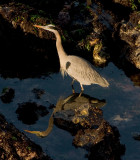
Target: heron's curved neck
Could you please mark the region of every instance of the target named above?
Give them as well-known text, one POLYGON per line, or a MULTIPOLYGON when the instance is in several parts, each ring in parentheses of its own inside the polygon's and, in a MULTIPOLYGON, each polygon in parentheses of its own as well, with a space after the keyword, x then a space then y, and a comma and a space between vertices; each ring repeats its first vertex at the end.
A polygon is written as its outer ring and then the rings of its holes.
POLYGON ((55 33, 56 39, 56 46, 59 57, 60 61, 66 57, 67 55, 63 48, 61 40, 61 37, 59 33, 57 33, 59 32, 55 30, 54 35, 55 33))

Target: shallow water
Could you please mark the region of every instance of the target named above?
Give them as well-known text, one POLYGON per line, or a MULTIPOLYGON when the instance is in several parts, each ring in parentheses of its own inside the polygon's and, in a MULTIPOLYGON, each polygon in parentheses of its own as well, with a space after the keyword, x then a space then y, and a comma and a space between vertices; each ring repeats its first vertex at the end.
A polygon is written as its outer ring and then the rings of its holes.
MULTIPOLYGON (((17 78, 9 78, 5 79, 1 77, 0 80, 0 90, 6 87, 12 87, 15 91, 15 96, 12 103, 6 104, 0 101, 0 112, 5 115, 6 119, 14 124, 23 133, 25 129, 30 130, 37 130, 44 131, 48 126, 48 121, 53 109, 48 109, 51 104, 55 105, 61 96, 65 98, 72 94, 71 83, 72 79, 68 76, 63 79, 60 73, 56 73, 49 76, 44 76, 41 78, 29 78, 21 80, 17 78), (19 103, 20 104, 24 102, 35 102, 46 107, 50 113, 43 117, 39 117, 39 120, 35 123, 31 125, 25 124, 20 121, 17 116, 16 112, 19 103), (32 89, 40 89, 46 91, 38 100, 35 96, 32 89)), ((121 158, 124 160, 133 160, 131 159, 139 160, 140 158, 139 149, 140 151, 140 141, 133 140, 133 134, 136 132, 140 132, 140 87, 134 86, 132 81, 125 75, 123 71, 118 69, 113 63, 109 63, 107 67, 101 69, 97 68, 96 70, 108 80, 110 84, 109 88, 103 88, 99 86, 95 85, 88 86, 84 86, 84 93, 92 97, 96 98, 100 100, 105 99, 107 104, 102 108, 103 112, 103 118, 107 121, 112 125, 116 126, 119 131, 121 136, 120 138, 121 144, 125 144, 126 148, 125 154, 121 158)), ((48 136, 44 138, 40 138, 36 136, 29 133, 25 133, 29 138, 38 144, 43 148, 44 152, 48 154, 52 159, 57 160, 70 160, 72 159, 77 160, 82 159, 80 160, 88 159, 84 156, 87 154, 87 151, 81 148, 75 148, 72 144, 73 136, 68 132, 54 125, 52 131, 48 136)), ((80 92, 80 86, 76 81, 73 86, 77 92, 80 92)))

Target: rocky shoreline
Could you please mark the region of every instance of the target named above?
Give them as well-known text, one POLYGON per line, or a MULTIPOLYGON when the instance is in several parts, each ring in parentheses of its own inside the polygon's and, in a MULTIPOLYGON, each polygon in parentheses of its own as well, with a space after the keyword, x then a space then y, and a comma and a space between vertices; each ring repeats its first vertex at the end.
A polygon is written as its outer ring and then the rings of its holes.
MULTIPOLYGON (((22 79, 32 77, 38 77, 59 71, 59 62, 57 52, 55 46, 55 38, 52 33, 37 29, 32 26, 35 24, 44 25, 52 23, 56 25, 61 34, 64 48, 68 54, 74 54, 85 58, 98 67, 106 66, 110 62, 112 62, 120 68, 123 69, 127 76, 133 81, 134 85, 140 86, 140 22, 139 1, 135 2, 122 0, 111 0, 107 3, 102 0, 98 1, 79 1, 68 0, 59 2, 55 0, 38 1, 36 0, 25 0, 24 3, 20 0, 2 0, 0 3, 0 41, 1 45, 0 66, 0 73, 2 77, 18 78, 22 79)), ((54 123, 60 127, 65 128, 65 130, 76 130, 75 137, 73 144, 77 147, 81 147, 86 148, 89 152, 90 157, 92 157, 92 153, 99 151, 101 146, 104 146, 103 151, 106 150, 106 143, 109 138, 111 142, 110 147, 117 147, 113 150, 108 150, 110 154, 105 156, 111 156, 112 152, 116 157, 116 153, 121 145, 119 141, 119 135, 116 136, 116 130, 105 121, 102 117, 102 111, 96 107, 92 109, 90 101, 84 106, 84 110, 81 110, 83 105, 79 105, 81 108, 75 112, 66 107, 66 110, 54 113, 54 123), (97 123, 94 127, 90 125, 90 121, 94 119, 86 119, 91 114, 99 115, 97 119, 99 123, 96 131, 97 123), (73 114, 83 113, 82 117, 86 116, 85 121, 81 121, 79 126, 80 114, 73 123, 73 114), (84 136, 82 138, 88 137, 86 142, 81 140, 79 136, 80 135, 84 136), (93 133, 93 135, 89 135, 89 130, 93 133), (118 142, 116 146, 113 145, 114 142, 118 142), (83 124, 88 126, 83 129, 83 124), (87 140, 92 139, 92 144, 87 140), (104 135, 99 132, 103 131, 104 135), (92 147, 88 148, 90 144, 92 147), (70 120, 70 114, 72 119, 70 120)), ((11 124, 6 121, 3 115, 0 115, 0 141, 0 155, 1 159, 50 159, 48 156, 44 155, 41 148, 29 140, 24 134, 20 132, 11 124)), ((14 99, 14 91, 7 89, 8 96, 1 95, 1 99, 5 102, 10 95, 10 102, 13 97, 14 99)), ((67 106, 70 102, 68 101, 63 107, 67 106)), ((102 155, 99 153, 97 159, 102 155)), ((124 153, 120 153, 121 156, 124 153)))
MULTIPOLYGON (((81 54, 81 56, 89 57, 93 57, 93 62, 97 65, 104 65, 110 61, 114 55, 116 51, 112 50, 112 46, 118 48, 120 45, 118 57, 124 58, 133 65, 137 68, 140 69, 140 33, 140 14, 138 11, 139 8, 135 9, 135 11, 132 10, 132 4, 127 1, 110 1, 108 6, 101 2, 93 2, 89 7, 86 3, 77 1, 65 1, 61 4, 59 9, 55 12, 53 12, 53 7, 49 14, 46 7, 46 13, 42 5, 39 9, 32 7, 37 5, 36 0, 33 4, 30 1, 24 4, 17 0, 13 1, 8 0, 7 3, 1 2, 0 7, 0 11, 1 19, 5 20, 9 26, 5 26, 8 30, 12 29, 19 30, 26 36, 31 34, 42 39, 46 39, 51 40, 55 38, 51 33, 40 30, 39 31, 33 27, 33 24, 38 24, 45 25, 51 23, 56 24, 60 31, 62 35, 63 42, 66 50, 69 50, 69 53, 77 54, 81 54), (71 46, 74 46, 74 50, 75 51, 71 52, 71 46), (116 10, 120 10, 120 13, 116 13, 116 10), (125 12, 121 13, 122 9, 125 12), (111 11, 111 7, 113 7, 111 11)), ((50 3, 48 0, 48 4, 51 6, 55 5, 55 1, 50 3)), ((33 45, 32 49, 35 47, 36 43, 26 45, 33 45)))

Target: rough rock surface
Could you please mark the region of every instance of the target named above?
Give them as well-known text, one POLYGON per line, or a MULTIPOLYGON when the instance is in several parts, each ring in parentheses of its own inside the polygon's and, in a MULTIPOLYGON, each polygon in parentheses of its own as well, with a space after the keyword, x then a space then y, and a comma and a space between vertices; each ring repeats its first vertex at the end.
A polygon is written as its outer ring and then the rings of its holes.
POLYGON ((103 113, 101 109, 99 108, 105 105, 105 101, 104 100, 100 100, 84 95, 83 94, 80 98, 78 95, 72 96, 70 96, 65 99, 59 99, 61 100, 57 103, 57 107, 58 109, 54 114, 54 121, 57 126, 68 131, 74 136, 73 143, 74 146, 84 148, 89 151, 89 159, 94 157, 96 159, 102 159, 104 160, 111 159, 111 157, 120 157, 124 152, 124 146, 120 144, 119 137, 119 133, 116 127, 112 127, 108 122, 103 119, 103 113))
POLYGON ((114 3, 117 3, 127 7, 131 7, 131 2, 128 0, 113 0, 114 3))
POLYGON ((64 42, 63 41, 64 44, 67 38, 67 42, 66 46, 71 53, 71 47, 68 46, 75 46, 73 50, 72 49, 73 54, 75 49, 78 53, 78 50, 83 53, 85 57, 87 52, 93 52, 93 57, 95 65, 96 64, 104 64, 108 61, 110 57, 106 46, 105 47, 107 39, 103 38, 107 36, 105 34, 104 36, 104 31, 112 29, 112 26, 114 22, 114 17, 110 16, 109 13, 104 10, 102 11, 101 5, 99 10, 97 7, 97 3, 88 8, 86 8, 86 4, 77 2, 78 3, 74 2, 67 4, 65 4, 63 8, 59 11, 58 16, 53 19, 49 19, 47 14, 40 12, 40 10, 36 10, 36 9, 27 5, 20 3, 15 3, 13 2, 8 4, 4 4, 0 6, 0 14, 13 28, 17 30, 18 29, 22 30, 25 35, 31 34, 41 38, 51 40, 49 39, 54 39, 54 35, 52 33, 41 30, 39 30, 33 27, 33 24, 38 24, 45 25, 50 23, 54 23, 57 24, 59 30, 62 36, 62 38, 64 42), (63 28, 64 32, 62 33, 61 29, 62 30, 63 28), (96 7, 93 6, 95 5, 96 7), (95 50, 94 48, 95 45, 95 50))
MULTIPOLYGON (((139 2, 134 3, 123 0, 110 0, 108 6, 102 0, 93 2, 93 0, 91 5, 87 6, 86 3, 81 2, 77 1, 71 1, 61 2, 60 6, 56 10, 52 10, 48 7, 47 11, 44 10, 44 6, 42 6, 42 10, 38 9, 36 0, 31 6, 30 2, 22 3, 16 3, 11 0, 9 0, 8 3, 1 2, 0 11, 1 18, 2 18, 8 22, 10 27, 12 26, 15 30, 19 30, 21 35, 21 30, 26 35, 26 44, 31 45, 30 49, 34 50, 38 52, 40 51, 45 53, 46 48, 42 45, 40 49, 36 41, 34 36, 39 37, 43 40, 43 39, 47 39, 48 46, 53 46, 50 48, 55 48, 52 42, 48 42, 53 39, 54 41, 54 36, 52 33, 41 30, 35 29, 32 24, 40 24, 44 25, 50 23, 54 23, 57 25, 60 32, 61 33, 64 46, 68 54, 70 53, 79 55, 87 58, 94 62, 95 65, 101 66, 107 64, 110 59, 114 56, 113 53, 114 46, 115 44, 112 39, 112 35, 115 29, 116 24, 121 22, 124 18, 124 21, 120 29, 120 32, 117 32, 118 36, 122 40, 129 44, 129 55, 127 52, 126 55, 127 59, 138 68, 140 68, 139 63, 139 13, 135 12, 130 15, 130 19, 128 23, 129 14, 131 13, 131 9, 132 5, 137 5, 139 2), (30 42, 28 35, 32 36, 30 42), (92 54, 93 60, 90 59, 92 54), (124 10, 124 14, 120 13, 124 10), (113 8, 111 11, 111 6, 113 8)), ((51 1, 47 1, 47 6, 53 6, 51 1)), ((122 46, 124 51, 128 52, 127 46, 122 46)), ((4 33, 1 25, 0 31, 0 35, 4 33)), ((50 52, 48 47, 46 54, 50 52)), ((12 37, 16 35, 8 35, 12 37)), ((122 47, 119 51, 117 52, 121 52, 122 47)), ((41 8, 41 4, 39 4, 40 9, 41 8)), ((114 58, 117 61, 116 57, 114 58)))
POLYGON ((129 21, 125 23, 125 21, 122 25, 120 29, 120 38, 124 41, 129 45, 129 53, 127 49, 125 54, 128 60, 133 64, 139 69, 140 69, 140 13, 134 12, 134 13, 130 15, 130 17, 129 21))
POLYGON ((20 160, 24 159, 29 160, 35 159, 40 160, 44 159, 45 160, 49 160, 50 158, 44 154, 40 146, 37 145, 31 141, 22 133, 18 130, 11 124, 10 124, 5 120, 4 116, 0 114, 0 159, 3 160, 20 160))

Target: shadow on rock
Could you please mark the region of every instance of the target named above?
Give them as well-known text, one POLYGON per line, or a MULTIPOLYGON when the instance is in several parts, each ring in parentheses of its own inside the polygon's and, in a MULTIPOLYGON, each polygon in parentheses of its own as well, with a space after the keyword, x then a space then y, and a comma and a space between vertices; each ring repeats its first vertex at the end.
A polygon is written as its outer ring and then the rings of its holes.
POLYGON ((18 104, 19 106, 17 110, 16 111, 18 119, 22 121, 25 124, 32 125, 30 124, 35 124, 36 122, 39 118, 40 117, 46 116, 49 113, 45 106, 39 105, 34 102, 28 102, 24 103, 18 104))

